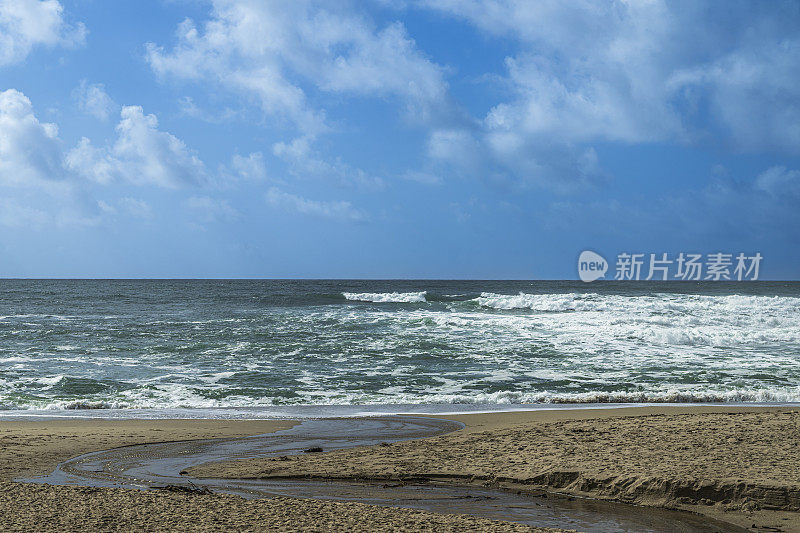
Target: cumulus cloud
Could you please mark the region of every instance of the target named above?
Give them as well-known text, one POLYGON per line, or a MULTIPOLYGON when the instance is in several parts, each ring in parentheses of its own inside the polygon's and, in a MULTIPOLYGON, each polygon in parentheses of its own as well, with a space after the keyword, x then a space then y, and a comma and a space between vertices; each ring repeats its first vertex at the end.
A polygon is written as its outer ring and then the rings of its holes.
MULTIPOLYGON (((47 226, 79 226, 98 225, 105 217, 122 215, 148 220, 154 217, 153 207, 144 200, 129 196, 99 201, 92 200, 91 185, 107 185, 118 183, 174 188, 207 184, 211 179, 205 165, 178 137, 159 129, 157 118, 137 106, 123 106, 114 138, 104 146, 94 146, 88 138, 82 138, 71 150, 66 150, 58 135, 56 124, 42 122, 37 118, 31 101, 21 92, 10 89, 0 93, 0 188, 4 189, 0 199, 0 226, 37 228, 47 226)), ((232 219, 239 215, 227 202, 204 197, 191 197, 186 205, 206 220, 232 219)), ((245 156, 235 156, 231 165, 239 178, 254 180, 263 179, 265 172, 263 157, 259 152, 245 156)))
POLYGON ((31 101, 22 93, 13 88, 0 93, 0 184, 20 186, 40 186, 64 177, 62 165, 62 147, 58 135, 58 129, 55 124, 40 122, 35 115, 31 101))
POLYGON ((140 106, 123 106, 121 113, 121 119, 116 128, 117 138, 112 146, 102 149, 94 147, 89 139, 83 138, 78 145, 67 154, 66 161, 68 168, 90 180, 100 183, 109 183, 116 179, 139 184, 149 184, 171 188, 204 183, 208 178, 206 167, 196 154, 188 148, 180 139, 169 133, 158 129, 158 121, 155 115, 150 114, 146 115, 140 106))
POLYGON ((184 21, 178 29, 178 44, 170 51, 152 43, 148 45, 148 59, 154 71, 160 75, 191 81, 212 81, 229 90, 255 99, 267 114, 286 117, 305 136, 315 136, 327 129, 324 111, 310 106, 306 93, 300 86, 299 79, 322 91, 349 95, 398 97, 414 112, 424 115, 434 103, 443 98, 446 88, 441 69, 420 52, 402 24, 396 23, 377 29, 372 22, 345 9, 344 4, 320 4, 303 1, 282 3, 247 0, 214 0, 211 18, 200 28, 191 20, 184 21))
MULTIPOLYGON (((82 138, 75 147, 65 153, 55 124, 42 122, 36 117, 31 101, 20 91, 10 89, 0 93, 0 185, 29 186, 52 186, 53 182, 65 182, 76 174, 96 183, 105 184, 118 180, 139 184, 149 184, 173 188, 186 185, 201 185, 209 179, 207 169, 197 155, 175 136, 158 128, 156 115, 146 114, 140 106, 126 106, 122 108, 120 121, 116 127, 117 137, 109 147, 95 147, 88 138, 82 138)), ((242 171, 258 172, 258 155, 251 155, 249 159, 238 162, 242 171)))
POLYGON ((719 144, 743 150, 800 153, 800 84, 800 39, 797 34, 798 10, 792 3, 756 3, 724 4, 704 2, 677 4, 656 0, 645 2, 600 2, 593 0, 528 2, 523 0, 423 0, 415 4, 471 24, 489 36, 514 41, 517 50, 502 65, 503 76, 495 76, 509 96, 494 104, 484 116, 458 127, 437 125, 430 131, 427 147, 429 161, 422 173, 467 175, 506 185, 537 185, 564 194, 602 183, 606 179, 594 146, 600 143, 633 144, 665 143, 690 145, 719 144))
POLYGON ((57 46, 70 47, 84 43, 86 31, 83 24, 69 25, 64 18, 63 8, 57 0, 3 0, 0 4, 0 66, 17 63, 25 59, 36 46, 52 47, 57 46))
MULTIPOLYGON (((339 157, 327 157, 313 147, 320 135, 333 130, 324 108, 315 104, 309 93, 390 99, 399 103, 405 111, 405 116, 424 121, 442 110, 447 88, 442 68, 423 54, 402 24, 396 22, 381 26, 352 10, 345 3, 293 2, 263 2, 251 0, 215 0, 208 20, 200 24, 188 19, 178 26, 176 44, 169 49, 149 42, 147 56, 153 71, 163 78, 195 83, 210 83, 259 106, 274 126, 282 126, 297 133, 293 139, 273 144, 273 153, 286 163, 288 172, 295 177, 333 179, 340 183, 375 190, 385 187, 383 179, 345 162, 339 157)), ((199 109, 192 99, 181 100, 184 113, 206 120, 217 121, 237 114, 229 110, 213 116, 199 109)))
POLYGON ((514 99, 497 104, 485 117, 483 126, 489 134, 556 140, 574 144, 601 141, 632 143, 664 142, 706 142, 712 134, 745 149, 771 149, 796 153, 800 148, 800 111, 795 103, 800 99, 800 87, 795 81, 800 74, 800 40, 797 35, 798 12, 792 3, 750 3, 728 4, 698 2, 676 4, 658 0, 646 2, 546 1, 532 3, 520 0, 454 0, 421 3, 433 9, 467 21, 488 34, 515 39, 520 43, 520 52, 506 60, 507 81, 515 94, 514 99))
POLYGON ((335 219, 340 219, 354 221, 362 221, 366 219, 366 215, 359 210, 353 207, 351 203, 346 201, 320 201, 308 199, 285 192, 273 187, 269 189, 266 195, 266 200, 268 204, 287 210, 303 214, 335 219))
POLYGON ((73 97, 77 102, 79 107, 82 111, 99 119, 105 121, 117 106, 111 98, 106 92, 103 84, 88 84, 86 80, 82 80, 79 86, 73 92, 73 97))

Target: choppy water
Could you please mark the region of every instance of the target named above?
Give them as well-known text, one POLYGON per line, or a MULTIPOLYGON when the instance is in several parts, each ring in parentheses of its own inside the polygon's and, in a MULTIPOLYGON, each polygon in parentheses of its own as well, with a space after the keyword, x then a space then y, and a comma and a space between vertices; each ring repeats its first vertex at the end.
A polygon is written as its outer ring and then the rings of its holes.
POLYGON ((0 409, 139 408, 162 409, 328 404, 595 402, 800 401, 800 283, 627 283, 440 281, 61 281, 1 280, 0 285, 0 409))

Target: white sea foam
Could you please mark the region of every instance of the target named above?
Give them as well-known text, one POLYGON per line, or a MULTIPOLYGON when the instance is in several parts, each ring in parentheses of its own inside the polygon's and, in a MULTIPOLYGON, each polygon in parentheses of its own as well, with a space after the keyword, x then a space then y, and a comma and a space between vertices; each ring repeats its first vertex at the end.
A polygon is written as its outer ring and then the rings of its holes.
POLYGON ((507 295, 483 292, 481 296, 472 300, 484 307, 504 310, 519 309, 526 309, 549 312, 558 312, 591 309, 596 305, 592 303, 592 297, 598 296, 591 294, 543 294, 543 295, 520 293, 516 295, 507 295))
POLYGON ((383 303, 409 303, 426 302, 426 295, 427 291, 411 292, 401 293, 397 292, 385 293, 358 293, 342 292, 343 296, 348 300, 357 301, 383 303))
POLYGON ((56 375, 56 376, 37 378, 33 380, 33 381, 43 385, 50 386, 50 387, 54 386, 63 380, 65 376, 61 375, 56 375))
POLYGON ((627 313, 644 312, 656 314, 661 313, 676 313, 719 309, 741 313, 750 312, 779 319, 787 313, 800 314, 800 297, 730 295, 712 296, 708 295, 660 294, 641 296, 617 295, 600 295, 592 293, 529 294, 521 292, 514 295, 500 294, 484 292, 472 301, 484 307, 498 309, 527 309, 539 311, 621 311, 627 313))
POLYGON ((43 407, 47 410, 85 410, 108 409, 125 409, 129 407, 127 404, 118 402, 111 402, 100 400, 80 400, 62 401, 58 401, 52 402, 43 407))
MULTIPOLYGON (((507 391, 488 393, 466 391, 450 392, 421 391, 414 393, 403 392, 402 387, 389 387, 376 394, 322 390, 313 391, 294 402, 276 402, 274 398, 265 397, 255 399, 245 396, 230 396, 223 401, 206 399, 190 394, 158 394, 149 398, 106 400, 85 399, 54 401, 46 403, 16 404, 7 406, 17 410, 42 410, 175 409, 205 409, 273 407, 298 405, 315 406, 334 406, 357 405, 371 406, 388 405, 433 405, 437 404, 466 405, 582 404, 657 403, 732 403, 739 402, 794 403, 800 402, 800 387, 770 390, 764 389, 717 389, 705 390, 669 389, 646 392, 606 392, 562 393, 507 391)), ((7 407, 0 397, 0 408, 7 407)))

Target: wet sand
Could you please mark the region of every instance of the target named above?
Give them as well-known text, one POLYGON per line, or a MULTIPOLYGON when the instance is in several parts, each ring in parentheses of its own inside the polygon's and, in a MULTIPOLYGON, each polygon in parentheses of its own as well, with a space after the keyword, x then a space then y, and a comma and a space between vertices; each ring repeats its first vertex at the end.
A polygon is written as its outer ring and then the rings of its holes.
POLYGON ((61 462, 84 453, 137 444, 222 437, 239 437, 271 432, 292 427, 296 422, 280 420, 131 420, 66 419, 43 420, 0 420, 0 481, 10 481, 14 478, 48 474, 61 462))
POLYGON ((463 431, 429 439, 292 457, 287 460, 259 459, 210 464, 190 470, 194 477, 270 478, 309 478, 406 481, 424 479, 495 486, 524 491, 545 490, 648 506, 683 509, 761 531, 800 531, 800 412, 792 408, 704 407, 657 406, 640 408, 502 413, 448 416, 468 425, 463 431))

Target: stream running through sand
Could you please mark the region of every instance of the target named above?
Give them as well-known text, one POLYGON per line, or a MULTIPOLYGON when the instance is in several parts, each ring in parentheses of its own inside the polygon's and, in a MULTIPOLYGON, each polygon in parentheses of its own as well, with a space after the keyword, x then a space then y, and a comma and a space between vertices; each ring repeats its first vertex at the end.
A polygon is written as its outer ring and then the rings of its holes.
POLYGON ((16 481, 69 485, 150 489, 171 485, 192 488, 206 488, 214 492, 233 494, 248 498, 283 496, 358 502, 376 505, 413 508, 442 513, 469 514, 493 519, 508 520, 541 527, 557 527, 595 533, 627 532, 646 533, 720 533, 746 530, 687 513, 586 499, 555 496, 539 497, 497 489, 429 482, 395 486, 381 482, 352 482, 319 480, 251 479, 197 479, 180 472, 203 463, 226 460, 297 454, 314 447, 330 450, 439 435, 463 428, 463 424, 448 420, 411 416, 388 417, 308 419, 289 429, 251 437, 196 440, 136 445, 85 454, 63 462, 50 475, 16 481))

